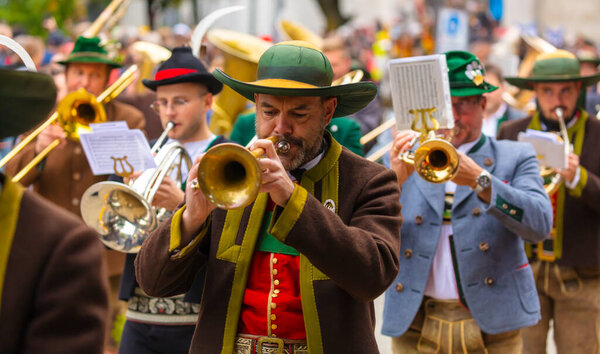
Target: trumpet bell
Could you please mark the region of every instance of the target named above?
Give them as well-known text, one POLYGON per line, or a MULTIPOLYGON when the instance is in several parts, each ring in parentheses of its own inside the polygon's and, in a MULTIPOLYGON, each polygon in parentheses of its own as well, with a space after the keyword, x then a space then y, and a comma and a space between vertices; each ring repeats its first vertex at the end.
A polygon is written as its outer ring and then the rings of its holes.
POLYGON ((82 198, 81 204, 87 206, 82 211, 82 217, 86 224, 96 230, 100 235, 101 240, 108 248, 127 253, 137 253, 141 247, 142 243, 157 226, 158 222, 156 214, 150 204, 132 188, 121 183, 108 181, 94 184, 86 190, 82 198))
POLYGON ((458 171, 459 163, 459 158, 455 148, 446 140, 435 138, 426 141, 415 151, 414 162, 415 169, 420 176, 431 183, 443 183, 453 178, 458 171))
POLYGON ((201 190, 208 199, 214 204, 223 209, 228 209, 244 207, 252 203, 256 198, 261 185, 261 172, 255 157, 250 151, 241 146, 234 144, 220 144, 209 149, 199 164, 198 173, 198 181, 201 190))

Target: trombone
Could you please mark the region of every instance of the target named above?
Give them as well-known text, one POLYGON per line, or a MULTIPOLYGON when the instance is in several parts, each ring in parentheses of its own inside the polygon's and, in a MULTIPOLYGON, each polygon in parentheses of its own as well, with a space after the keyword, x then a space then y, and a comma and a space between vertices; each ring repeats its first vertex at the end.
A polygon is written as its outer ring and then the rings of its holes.
MULTIPOLYGON (((258 148, 251 151, 237 144, 220 144, 209 149, 203 157, 199 165, 197 180, 198 186, 206 197, 214 204, 223 209, 228 209, 244 207, 253 202, 256 198, 262 182, 261 177, 261 171, 256 160, 265 154, 264 149, 258 148)), ((266 139, 273 141, 277 153, 285 153, 289 151, 291 145, 286 141, 272 136, 266 139)))
POLYGON ((176 142, 161 146, 174 125, 170 121, 165 130, 153 146, 151 151, 158 152, 154 159, 157 167, 145 170, 130 186, 123 183, 108 181, 100 182, 92 185, 84 192, 81 202, 81 212, 84 222, 100 234, 100 240, 108 247, 119 252, 132 253, 137 253, 146 238, 168 214, 167 209, 151 207, 154 197, 163 180, 174 168, 178 168, 177 182, 183 182, 184 178, 181 172, 184 162, 189 172, 192 164, 191 160, 184 147, 176 142))
MULTIPOLYGON (((33 132, 25 138, 0 161, 0 169, 52 123, 58 122, 64 130, 68 138, 74 141, 79 141, 79 134, 90 130, 89 124, 94 123, 101 123, 106 121, 106 113, 103 106, 119 95, 135 79, 134 74, 137 70, 137 66, 133 65, 127 70, 107 89, 97 97, 89 93, 82 88, 65 96, 59 103, 56 112, 33 132)), ((17 182, 33 168, 37 165, 60 143, 61 139, 56 139, 42 151, 19 172, 13 177, 12 181, 17 182)))

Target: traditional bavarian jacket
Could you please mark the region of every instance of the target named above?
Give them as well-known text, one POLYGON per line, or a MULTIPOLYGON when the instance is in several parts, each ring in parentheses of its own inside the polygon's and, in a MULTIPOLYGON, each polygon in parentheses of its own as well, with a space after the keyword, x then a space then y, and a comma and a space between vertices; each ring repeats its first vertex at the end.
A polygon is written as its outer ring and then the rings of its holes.
POLYGON ((102 259, 103 248, 96 233, 71 214, 43 199, 0 174, 0 178, 4 181, 0 196, 0 353, 103 353, 105 325, 108 314, 108 286, 102 259))
MULTIPOLYGON (((554 222, 556 233, 554 241, 554 251, 557 258, 556 263, 569 266, 592 268, 594 270, 600 270, 600 162, 598 156, 598 150, 600 138, 600 121, 589 117, 586 111, 579 109, 577 121, 567 129, 570 141, 573 145, 573 152, 579 156, 580 161, 579 172, 580 176, 578 184, 573 189, 569 189, 562 183, 558 192, 555 208, 556 216, 554 222)), ((498 139, 509 139, 516 140, 518 133, 527 129, 542 130, 538 111, 531 117, 503 124, 498 135, 498 139)))
MULTIPOLYGON (((305 172, 285 208, 277 207, 273 210, 268 232, 284 244, 299 251, 298 274, 302 313, 308 347, 311 353, 326 353, 345 352, 372 353, 378 351, 374 335, 375 318, 372 300, 383 292, 398 272, 399 232, 401 222, 398 185, 393 171, 359 157, 343 147, 327 134, 328 148, 322 160, 314 167, 305 172)), ((145 242, 136 259, 136 276, 143 290, 153 296, 170 296, 187 291, 198 268, 207 265, 206 280, 199 317, 190 353, 232 353, 239 326, 245 292, 255 255, 258 238, 269 195, 261 193, 253 204, 243 209, 215 210, 198 232, 197 237, 188 245, 181 245, 180 222, 183 209, 179 210, 170 222, 163 223, 145 242)))

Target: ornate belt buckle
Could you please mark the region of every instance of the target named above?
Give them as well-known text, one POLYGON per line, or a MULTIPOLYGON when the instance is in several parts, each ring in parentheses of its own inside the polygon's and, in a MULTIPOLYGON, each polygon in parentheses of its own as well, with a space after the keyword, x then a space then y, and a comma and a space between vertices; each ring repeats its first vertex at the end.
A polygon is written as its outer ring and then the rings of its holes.
POLYGON ((268 337, 262 336, 264 337, 259 337, 257 340, 257 352, 262 354, 263 344, 266 343, 270 343, 277 344, 277 349, 276 353, 279 354, 284 354, 284 343, 283 339, 279 338, 268 337))

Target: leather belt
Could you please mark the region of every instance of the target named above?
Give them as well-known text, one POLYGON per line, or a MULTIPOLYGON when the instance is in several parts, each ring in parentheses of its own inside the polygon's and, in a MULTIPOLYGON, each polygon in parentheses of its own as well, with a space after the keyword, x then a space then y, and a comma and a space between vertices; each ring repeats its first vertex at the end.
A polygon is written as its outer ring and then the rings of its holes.
POLYGON ((279 338, 263 336, 239 335, 236 339, 234 350, 234 354, 295 354, 308 354, 308 347, 306 341, 302 340, 286 340, 279 338))

